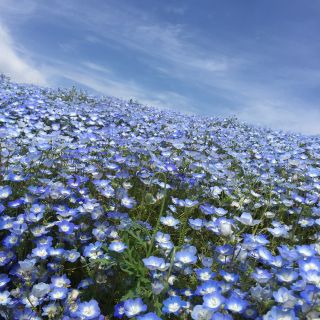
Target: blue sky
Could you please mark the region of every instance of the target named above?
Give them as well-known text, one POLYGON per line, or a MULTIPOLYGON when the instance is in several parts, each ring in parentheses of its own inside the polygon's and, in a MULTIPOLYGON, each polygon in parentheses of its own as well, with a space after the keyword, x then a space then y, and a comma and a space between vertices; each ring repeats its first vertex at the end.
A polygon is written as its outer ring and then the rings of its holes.
POLYGON ((0 0, 0 70, 19 82, 30 82, 53 87, 68 87, 73 85, 106 95, 128 99, 132 98, 146 104, 189 113, 222 117, 235 116, 246 122, 286 130, 320 135, 320 2, 316 0, 242 0, 170 1, 142 0, 112 1, 52 0, 48 1, 24 0, 0 0))

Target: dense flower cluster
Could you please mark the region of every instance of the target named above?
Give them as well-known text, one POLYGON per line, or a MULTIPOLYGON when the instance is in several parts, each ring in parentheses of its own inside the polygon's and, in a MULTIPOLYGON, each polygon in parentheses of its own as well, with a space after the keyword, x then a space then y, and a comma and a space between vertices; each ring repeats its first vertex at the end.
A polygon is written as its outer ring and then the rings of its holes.
POLYGON ((221 119, 190 116, 146 107, 139 104, 106 97, 100 98, 65 90, 55 90, 28 85, 15 84, 0 77, 0 315, 5 319, 31 320, 42 319, 107 319, 111 318, 147 320, 168 319, 220 320, 237 319, 316 319, 320 317, 320 137, 304 136, 248 126, 233 119, 221 119))

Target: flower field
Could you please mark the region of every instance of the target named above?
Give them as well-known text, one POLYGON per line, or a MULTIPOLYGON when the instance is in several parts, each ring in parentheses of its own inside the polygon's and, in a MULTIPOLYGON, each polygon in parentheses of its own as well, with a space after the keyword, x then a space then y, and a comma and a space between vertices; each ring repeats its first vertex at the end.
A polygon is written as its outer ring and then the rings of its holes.
POLYGON ((320 319, 320 137, 286 133, 247 125, 235 120, 183 115, 172 111, 159 110, 113 98, 91 96, 75 90, 56 90, 12 83, 2 75, 0 82, 0 313, 3 319, 35 320, 40 319, 129 319, 146 320, 169 319, 219 320, 240 319, 320 319))

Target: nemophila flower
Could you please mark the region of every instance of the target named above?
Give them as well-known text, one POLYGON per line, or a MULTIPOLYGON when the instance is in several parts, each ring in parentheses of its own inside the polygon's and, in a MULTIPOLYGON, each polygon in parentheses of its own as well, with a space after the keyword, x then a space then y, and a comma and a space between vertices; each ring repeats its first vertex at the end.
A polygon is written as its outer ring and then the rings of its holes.
POLYGON ((191 315, 192 319, 197 320, 211 320, 214 313, 214 311, 213 310, 206 307, 202 305, 195 305, 191 313, 191 315))
POLYGON ((220 274, 226 282, 230 282, 232 283, 238 281, 239 277, 239 275, 237 274, 227 272, 223 270, 222 271, 221 269, 220 274))
POLYGON ((221 286, 219 282, 212 280, 208 280, 201 284, 196 288, 195 294, 204 296, 205 295, 216 292, 220 292, 221 290, 221 286))
POLYGON ((243 224, 249 226, 254 226, 260 223, 261 220, 254 220, 251 214, 252 213, 247 212, 243 212, 240 217, 236 217, 234 218, 243 224))
POLYGON ((32 228, 31 229, 31 233, 32 233, 34 237, 40 237, 48 233, 49 232, 46 227, 42 225, 37 225, 39 226, 36 226, 32 228))
POLYGON ((161 318, 157 316, 158 315, 153 312, 150 312, 144 315, 138 316, 137 315, 137 320, 161 320, 161 318))
POLYGON ((22 261, 20 261, 18 262, 20 267, 20 270, 23 272, 31 272, 33 270, 36 263, 36 259, 26 259, 22 261))
POLYGON ((273 236, 274 237, 282 237, 286 238, 289 237, 288 231, 288 227, 284 225, 279 225, 273 228, 267 228, 267 229, 273 236))
POLYGON ((276 302, 280 303, 285 308, 293 308, 297 301, 297 298, 294 296, 292 291, 284 287, 280 287, 277 291, 273 292, 273 296, 276 302))
POLYGON ((173 215, 169 215, 167 216, 161 217, 160 220, 163 225, 169 226, 174 228, 177 229, 178 225, 179 223, 180 225, 180 221, 172 216, 173 215))
POLYGON ((93 319, 97 318, 100 314, 100 309, 98 304, 96 300, 91 300, 88 302, 84 302, 80 303, 77 312, 78 316, 82 318, 80 319, 93 319))
POLYGON ((12 188, 9 186, 0 186, 0 199, 5 199, 9 197, 12 193, 12 188))
POLYGON ((48 257, 50 249, 50 247, 45 245, 40 245, 33 249, 32 252, 33 257, 36 257, 42 259, 46 259, 48 257))
POLYGON ((277 279, 282 282, 287 283, 289 283, 295 281, 298 277, 299 276, 298 272, 295 271, 289 268, 284 268, 277 272, 276 275, 277 279))
POLYGON ((36 297, 38 298, 42 298, 43 297, 50 292, 50 285, 45 283, 38 283, 32 287, 31 294, 36 297))
POLYGON ((159 281, 156 281, 151 284, 153 294, 158 295, 162 292, 165 287, 164 284, 159 281))
POLYGON ((94 242, 96 243, 91 243, 87 246, 85 246, 83 256, 91 259, 95 259, 99 258, 103 256, 103 252, 101 248, 102 246, 101 242, 94 242))
POLYGON ((24 297, 21 302, 28 308, 32 309, 34 307, 38 306, 40 304, 39 299, 31 294, 28 294, 30 295, 24 297))
POLYGON ((141 313, 146 311, 147 309, 147 307, 143 302, 141 298, 137 298, 135 299, 129 299, 125 301, 123 306, 124 308, 124 312, 127 317, 131 318, 140 314, 141 313))
POLYGON ((33 213, 37 215, 41 213, 44 213, 45 209, 45 205, 43 204, 36 203, 32 205, 29 211, 32 213, 33 213))
POLYGON ((191 228, 195 230, 201 230, 201 229, 203 225, 203 220, 201 219, 191 219, 191 217, 188 221, 191 228))
POLYGON ((5 248, 9 248, 10 249, 18 245, 20 240, 19 236, 18 236, 15 234, 10 234, 3 239, 2 243, 5 248))
POLYGON ((133 198, 127 197, 123 197, 125 198, 121 199, 121 204, 125 207, 129 209, 133 208, 136 204, 136 202, 133 198))
POLYGON ((219 218, 214 221, 210 223, 207 224, 207 229, 219 235, 226 236, 230 236, 233 234, 234 230, 233 231, 234 227, 233 220, 224 218, 219 218))
POLYGON ((310 257, 312 258, 308 258, 305 260, 299 260, 298 262, 300 271, 303 272, 308 272, 306 271, 314 270, 320 272, 320 259, 315 257, 310 257))
POLYGON ((119 319, 123 318, 125 314, 124 303, 125 302, 119 302, 119 303, 115 305, 114 310, 115 310, 114 313, 114 317, 119 318, 119 319))
POLYGON ((304 281, 307 281, 305 282, 313 284, 315 285, 319 287, 320 287, 320 272, 315 270, 307 270, 309 271, 304 271, 300 273, 300 274, 304 281))
POLYGON ((188 208, 190 208, 196 206, 199 202, 197 200, 193 200, 195 201, 189 199, 185 199, 184 202, 184 206, 188 208))
POLYGON ((203 305, 208 308, 214 311, 218 310, 223 303, 224 303, 225 299, 220 293, 216 292, 208 294, 207 294, 203 296, 203 305))
POLYGON ((297 247, 296 245, 296 250, 302 257, 306 258, 311 257, 316 255, 316 251, 314 247, 315 246, 309 245, 298 245, 297 247))
POLYGON ((51 279, 51 283, 53 287, 58 288, 67 287, 69 286, 71 282, 67 277, 66 275, 61 275, 63 276, 53 276, 51 279))
POLYGON ((56 287, 52 289, 52 290, 49 294, 51 300, 61 300, 67 297, 68 289, 64 287, 56 287))
POLYGON ((64 252, 64 256, 66 260, 73 263, 77 261, 80 257, 81 256, 79 252, 77 250, 73 249, 74 250, 67 250, 64 252))
POLYGON ((142 259, 143 262, 146 268, 153 271, 153 270, 157 270, 164 271, 168 266, 163 258, 156 257, 154 256, 150 256, 150 257, 142 259))
POLYGON ((109 246, 109 250, 111 251, 118 252, 120 253, 124 251, 127 247, 123 242, 119 241, 113 241, 109 246))
POLYGON ((291 249, 286 245, 282 245, 278 247, 278 250, 282 258, 289 261, 295 261, 299 259, 299 255, 297 251, 295 249, 291 249))
POLYGON ((50 236, 43 236, 45 237, 36 238, 35 241, 36 245, 43 245, 52 246, 53 240, 54 239, 50 236))
POLYGON ((201 256, 203 257, 200 257, 202 265, 206 268, 210 268, 212 266, 213 262, 213 258, 209 257, 201 256))
POLYGON ((297 320, 299 319, 296 315, 293 309, 285 309, 281 307, 277 306, 273 306, 263 317, 263 320, 286 319, 284 320, 297 320))
POLYGON ((22 199, 18 199, 11 201, 8 202, 8 207, 13 208, 17 208, 21 206, 24 202, 24 199, 20 198, 22 199))
POLYGON ((252 278, 259 283, 264 284, 269 282, 273 275, 267 270, 266 269, 256 268, 255 271, 251 275, 252 278))
POLYGON ((258 255, 263 261, 268 262, 272 261, 273 257, 272 253, 264 246, 259 246, 261 247, 258 247, 256 252, 257 252, 258 255))
POLYGON ((159 231, 156 234, 155 239, 157 243, 161 248, 171 250, 173 247, 173 243, 171 241, 170 236, 169 234, 165 234, 159 231))
POLYGON ((175 261, 180 262, 183 264, 195 264, 197 261, 197 257, 194 252, 191 251, 187 249, 183 249, 185 250, 178 251, 175 256, 175 261))
POLYGON ((314 304, 318 304, 320 302, 319 295, 318 297, 319 290, 315 290, 317 289, 312 285, 305 286, 305 289, 298 294, 303 298, 306 303, 310 305, 314 304))
POLYGON ((243 245, 244 248, 249 250, 253 250, 261 246, 263 246, 269 243, 269 241, 265 235, 259 234, 261 235, 244 234, 244 238, 243 245))
POLYGON ((177 315, 180 313, 181 309, 187 306, 187 303, 184 301, 178 296, 172 296, 174 297, 170 297, 163 301, 163 305, 162 312, 165 314, 172 314, 177 315))
POLYGON ((7 284, 8 283, 10 282, 10 278, 5 274, 0 274, 0 289, 4 288, 7 284))
POLYGON ((53 302, 52 302, 47 305, 42 307, 43 312, 42 313, 41 315, 44 316, 53 317, 57 315, 59 310, 59 305, 53 302))
POLYGON ((189 288, 185 288, 187 289, 184 289, 180 291, 181 295, 185 296, 186 297, 190 297, 194 296, 194 291, 189 288))
POLYGON ((200 205, 200 207, 199 207, 202 213, 206 215, 211 215, 215 213, 215 207, 209 204, 202 204, 204 205, 200 205))
POLYGON ((229 255, 233 255, 234 253, 234 249, 231 245, 225 244, 227 245, 218 246, 215 248, 216 252, 220 253, 219 254, 228 256, 229 255))
POLYGON ((49 255, 52 257, 57 257, 55 258, 59 259, 63 258, 63 256, 65 252, 66 251, 62 248, 50 248, 49 251, 49 255))
POLYGON ((195 269, 195 274, 196 272, 197 278, 201 281, 207 281, 211 279, 215 276, 215 273, 209 268, 202 268, 200 269, 195 269))
POLYGON ((6 290, 7 291, 4 291, 0 292, 0 306, 6 306, 10 305, 12 300, 10 296, 10 292, 6 290))
POLYGON ((234 313, 240 313, 244 312, 248 305, 248 302, 234 295, 230 296, 225 302, 225 307, 228 311, 229 310, 234 313))
POLYGON ((87 288, 94 283, 92 279, 91 278, 88 278, 81 280, 78 285, 77 288, 78 289, 85 289, 87 288))
POLYGON ((58 227, 60 232, 62 232, 66 234, 72 234, 75 228, 75 224, 72 223, 66 220, 61 220, 63 221, 59 221, 57 224, 58 227))
POLYGON ((217 208, 215 208, 214 211, 215 214, 220 217, 224 216, 229 212, 223 208, 219 207, 217 208))
POLYGON ((233 318, 230 314, 218 312, 215 312, 213 316, 212 320, 214 319, 215 320, 233 320, 233 318))

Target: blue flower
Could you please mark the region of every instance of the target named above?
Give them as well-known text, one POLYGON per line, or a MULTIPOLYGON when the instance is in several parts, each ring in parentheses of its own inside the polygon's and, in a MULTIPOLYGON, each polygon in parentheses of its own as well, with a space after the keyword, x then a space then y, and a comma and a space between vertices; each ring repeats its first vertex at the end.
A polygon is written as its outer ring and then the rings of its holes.
POLYGON ((179 223, 180 225, 180 221, 172 216, 173 215, 167 215, 169 216, 161 217, 160 220, 163 225, 164 225, 172 227, 176 229, 178 225, 179 223))
POLYGON ((178 315, 181 310, 181 308, 183 308, 187 306, 187 303, 184 301, 178 296, 172 296, 174 297, 170 297, 163 301, 163 305, 162 312, 165 314, 171 314, 178 315))
POLYGON ((143 262, 146 268, 147 268, 150 270, 159 270, 164 271, 167 267, 167 266, 164 259, 163 258, 159 258, 154 256, 149 256, 151 257, 145 258, 144 257, 143 262))
POLYGON ((219 292, 215 292, 203 296, 203 301, 204 301, 203 305, 208 308, 214 311, 218 310, 223 303, 224 303, 225 299, 219 292))
POLYGON ((71 282, 67 277, 66 275, 61 275, 63 276, 54 276, 51 278, 51 282, 53 287, 56 288, 68 287, 69 286, 71 282))
POLYGON ((215 276, 215 273, 210 270, 212 269, 208 268, 203 268, 199 269, 195 269, 196 274, 198 279, 201 281, 207 281, 211 279, 215 276))
POLYGON ((6 306, 11 304, 12 300, 10 296, 10 292, 6 290, 7 291, 4 291, 0 292, 0 306, 6 306))
POLYGON ((68 291, 68 289, 64 287, 55 287, 49 294, 51 300, 62 300, 66 298, 68 291))
POLYGON ((123 242, 119 241, 113 241, 109 246, 109 250, 112 251, 118 252, 120 253, 124 251, 127 247, 123 242))
POLYGON ((203 225, 204 224, 202 219, 196 218, 198 219, 191 219, 191 218, 187 221, 189 221, 189 225, 190 225, 192 229, 197 230, 201 230, 201 229, 203 225))
POLYGON ((91 300, 88 302, 84 302, 80 303, 78 309, 77 314, 82 318, 80 319, 84 319, 88 320, 97 318, 100 314, 100 309, 96 300, 91 300))
POLYGON ((123 318, 125 314, 124 303, 125 302, 119 302, 119 303, 115 305, 114 309, 115 309, 114 313, 114 317, 119 318, 119 319, 123 318))
POLYGON ((121 204, 125 207, 129 209, 133 208, 136 204, 136 201, 132 198, 128 197, 124 197, 121 201, 121 204))
POLYGON ((269 311, 263 316, 263 320, 275 320, 280 319, 293 320, 297 320, 300 318, 296 317, 294 310, 288 309, 284 309, 278 306, 273 306, 270 311, 269 311))
POLYGON ((50 247, 46 245, 41 245, 39 246, 38 246, 32 250, 32 255, 35 257, 39 258, 43 260, 47 258, 49 254, 50 247))
POLYGON ((137 315, 137 320, 160 320, 162 319, 155 314, 156 313, 151 312, 144 315, 138 316, 137 315))
POLYGON ((0 198, 1 200, 4 199, 8 198, 12 193, 12 190, 10 186, 0 186, 0 198))
POLYGON ((77 250, 73 249, 74 250, 67 250, 64 252, 64 256, 66 260, 73 263, 78 260, 79 256, 80 258, 80 254, 77 250))
POLYGON ((72 234, 75 228, 75 225, 66 220, 62 220, 57 223, 58 228, 59 226, 59 231, 69 235, 70 234, 72 234))
POLYGON ((31 292, 32 295, 38 298, 42 298, 43 297, 50 292, 50 285, 45 283, 39 283, 35 285, 34 285, 31 292))
POLYGON ((10 278, 5 274, 0 274, 0 289, 4 288, 9 281, 10 283, 10 278))
POLYGON ((15 234, 10 234, 3 239, 2 243, 4 247, 10 249, 18 245, 20 240, 20 238, 15 234))
POLYGON ((192 252, 190 250, 184 249, 185 250, 178 251, 175 256, 175 260, 178 262, 180 262, 183 264, 195 264, 197 261, 197 256, 192 252))
POLYGON ((144 304, 141 298, 137 298, 135 299, 130 299, 125 301, 123 307, 124 305, 124 312, 126 316, 130 318, 136 316, 141 313, 146 311, 147 310, 147 306, 144 304))
POLYGON ((213 315, 214 311, 202 305, 196 305, 193 309, 191 315, 192 319, 197 320, 211 320, 213 315))
POLYGON ((229 310, 234 313, 240 313, 244 312, 248 305, 248 302, 234 295, 227 299, 225 303, 225 307, 228 311, 229 310))
POLYGON ((221 291, 221 287, 219 282, 212 280, 208 280, 203 283, 196 288, 196 292, 194 292, 198 295, 203 295, 209 294, 215 292, 219 292, 221 291))

